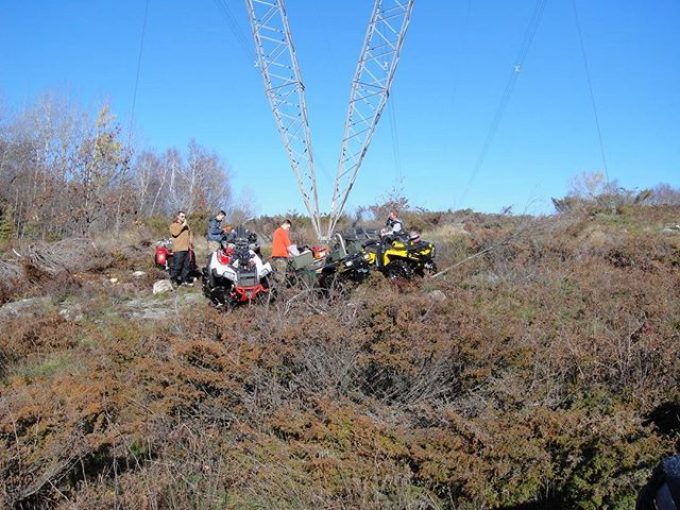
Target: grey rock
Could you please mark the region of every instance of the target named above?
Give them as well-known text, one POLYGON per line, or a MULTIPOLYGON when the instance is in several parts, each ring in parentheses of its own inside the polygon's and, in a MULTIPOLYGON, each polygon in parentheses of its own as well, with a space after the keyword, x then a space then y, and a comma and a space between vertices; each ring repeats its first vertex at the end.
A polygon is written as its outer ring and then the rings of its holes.
POLYGON ((0 320, 5 320, 22 317, 38 317, 45 314, 50 303, 50 297, 38 297, 34 298, 24 299, 14 302, 7 303, 0 308, 0 320))
POLYGON ((160 280, 156 281, 153 285, 153 293, 154 295, 163 293, 168 292, 173 290, 172 282, 168 279, 160 280))
POLYGON ((431 301, 438 302, 442 302, 447 300, 448 299, 446 295, 443 291, 439 290, 434 290, 430 292, 427 295, 431 301))
POLYGON ((59 311, 59 315, 63 317, 66 321, 73 322, 78 322, 84 320, 82 305, 78 303, 63 308, 59 311))
POLYGON ((168 299, 160 300, 156 300, 152 298, 140 298, 129 301, 125 305, 130 317, 135 319, 158 320, 166 319, 178 314, 185 314, 184 308, 188 306, 206 302, 201 293, 179 293, 168 299))

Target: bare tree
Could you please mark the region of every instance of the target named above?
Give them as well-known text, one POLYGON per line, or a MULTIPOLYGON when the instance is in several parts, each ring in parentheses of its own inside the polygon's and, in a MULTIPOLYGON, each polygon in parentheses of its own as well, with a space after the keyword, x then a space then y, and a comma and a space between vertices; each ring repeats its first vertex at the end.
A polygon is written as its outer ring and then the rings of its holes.
POLYGON ((225 163, 215 154, 192 140, 184 153, 173 147, 160 154, 149 150, 141 151, 132 166, 132 148, 122 141, 120 126, 106 104, 100 108, 94 120, 66 99, 48 93, 34 105, 11 118, 3 111, 0 117, 0 200, 4 211, 11 211, 12 230, 17 236, 57 239, 74 234, 88 234, 104 230, 117 232, 126 216, 144 217, 170 214, 181 207, 194 211, 231 207, 231 192, 229 174, 225 163))
POLYGON ((107 105, 100 109, 95 125, 94 131, 85 138, 79 148, 74 165, 74 174, 73 187, 79 206, 77 210, 81 233, 85 234, 91 233, 97 228, 105 228, 107 221, 105 217, 107 211, 111 211, 118 201, 118 194, 112 190, 124 184, 129 164, 129 151, 119 139, 120 131, 120 126, 115 123, 107 105))
POLYGON ((652 191, 652 195, 649 203, 656 205, 680 205, 680 188, 674 188, 668 184, 663 183, 656 186, 652 191))

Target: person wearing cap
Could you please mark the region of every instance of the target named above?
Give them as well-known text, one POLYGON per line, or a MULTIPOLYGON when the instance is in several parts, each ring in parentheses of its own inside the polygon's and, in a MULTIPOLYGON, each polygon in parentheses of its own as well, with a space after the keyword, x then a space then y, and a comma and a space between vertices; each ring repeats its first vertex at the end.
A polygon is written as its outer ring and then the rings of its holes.
POLYGON ((639 493, 636 505, 636 510, 680 510, 680 455, 675 455, 664 459, 656 466, 648 482, 639 493))
POLYGON ((207 233, 208 247, 209 252, 211 253, 219 249, 221 242, 224 238, 224 234, 222 226, 222 222, 226 215, 225 211, 220 210, 215 217, 208 219, 208 229, 207 233))

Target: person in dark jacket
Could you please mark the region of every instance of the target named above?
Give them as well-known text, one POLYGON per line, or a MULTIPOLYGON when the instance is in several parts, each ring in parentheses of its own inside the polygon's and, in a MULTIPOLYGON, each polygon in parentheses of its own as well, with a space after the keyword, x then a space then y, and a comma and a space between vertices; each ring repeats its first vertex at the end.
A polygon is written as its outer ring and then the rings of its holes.
POLYGON ((650 479, 637 496, 636 510, 680 510, 680 454, 663 459, 654 470, 650 479))
POLYGON ((390 210, 385 226, 381 231, 381 236, 385 241, 390 242, 396 240, 400 240, 404 241, 408 240, 408 234, 402 222, 398 217, 396 210, 390 210))
POLYGON ((405 231, 403 226, 403 222, 399 219, 395 210, 391 210, 386 221, 386 226, 385 228, 387 235, 402 235, 405 231))
POLYGON ((220 248, 220 244, 224 237, 224 232, 222 226, 222 222, 226 215, 225 211, 220 210, 215 217, 208 219, 208 233, 207 231, 208 248, 210 254, 220 248))

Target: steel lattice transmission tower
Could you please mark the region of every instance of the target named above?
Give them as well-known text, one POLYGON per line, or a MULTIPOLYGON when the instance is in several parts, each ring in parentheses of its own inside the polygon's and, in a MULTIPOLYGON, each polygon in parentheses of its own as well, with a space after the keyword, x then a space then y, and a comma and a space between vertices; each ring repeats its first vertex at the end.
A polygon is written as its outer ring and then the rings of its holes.
POLYGON ((245 0, 255 43, 258 60, 258 65, 264 80, 265 92, 269 100, 274 117, 305 205, 309 213, 317 236, 321 238, 320 216, 310 130, 304 92, 304 87, 288 23, 283 0, 245 0))
POLYGON ((267 95, 306 206, 310 214, 318 239, 330 239, 341 216, 376 127, 387 101, 399 58, 404 38, 410 21, 414 0, 374 0, 374 6, 353 80, 331 204, 328 227, 324 236, 322 232, 309 126, 303 86, 284 6, 283 0, 246 0, 258 58, 258 65, 263 76, 267 95))
POLYGON ((356 180, 358 172, 388 98, 406 32, 410 21, 414 0, 375 0, 374 7, 356 70, 354 75, 333 193, 327 235, 331 236, 343 211, 350 192, 356 180))

